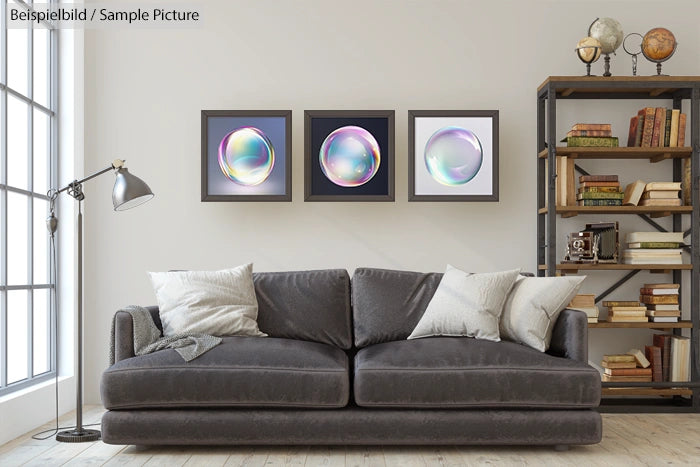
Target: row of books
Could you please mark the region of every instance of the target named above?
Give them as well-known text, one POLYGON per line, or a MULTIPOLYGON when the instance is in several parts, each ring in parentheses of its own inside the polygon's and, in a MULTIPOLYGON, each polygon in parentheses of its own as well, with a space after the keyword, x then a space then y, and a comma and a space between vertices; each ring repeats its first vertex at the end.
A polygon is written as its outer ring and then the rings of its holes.
POLYGON ((646 183, 640 179, 627 185, 624 192, 622 205, 657 206, 681 206, 681 201, 679 195, 681 188, 681 182, 654 182, 646 183))
POLYGON ((603 368, 602 380, 609 382, 685 382, 690 381, 690 341, 688 337, 666 334, 654 334, 651 345, 646 345, 644 353, 637 349, 632 349, 625 354, 618 354, 604 355, 601 364, 603 368))
POLYGON ((684 232, 631 232, 626 235, 627 248, 623 250, 621 256, 623 264, 683 264, 682 249, 684 238, 684 232))
POLYGON ((634 116, 630 120, 627 147, 683 147, 685 143, 686 117, 686 113, 681 113, 679 109, 674 109, 659 107, 647 107, 642 109, 634 116))
POLYGON ((566 137, 560 141, 566 142, 568 147, 619 147, 619 138, 612 135, 612 131, 611 124, 608 123, 604 124, 578 123, 573 125, 571 130, 567 132, 566 137))

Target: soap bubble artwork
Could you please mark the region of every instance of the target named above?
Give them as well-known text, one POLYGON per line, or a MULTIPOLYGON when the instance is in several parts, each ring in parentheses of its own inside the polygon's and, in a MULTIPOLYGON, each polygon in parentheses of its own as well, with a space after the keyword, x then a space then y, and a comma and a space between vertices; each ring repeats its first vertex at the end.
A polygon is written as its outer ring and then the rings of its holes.
POLYGON ((431 176, 438 182, 447 186, 456 186, 465 184, 475 177, 481 168, 483 160, 483 152, 482 145, 478 137, 473 132, 459 126, 447 126, 438 130, 430 137, 425 146, 424 158, 427 169, 431 176))
POLYGON ((267 179, 273 170, 275 159, 274 148, 267 136, 258 128, 248 126, 237 129, 227 134, 220 142, 218 153, 218 160, 221 170, 226 177, 239 185, 250 186, 259 185, 267 179))
POLYGON ((344 187, 356 187, 366 184, 375 176, 379 168, 381 160, 379 144, 372 134, 364 128, 356 126, 344 126, 333 131, 324 139, 319 152, 319 160, 323 174, 334 184, 344 187))

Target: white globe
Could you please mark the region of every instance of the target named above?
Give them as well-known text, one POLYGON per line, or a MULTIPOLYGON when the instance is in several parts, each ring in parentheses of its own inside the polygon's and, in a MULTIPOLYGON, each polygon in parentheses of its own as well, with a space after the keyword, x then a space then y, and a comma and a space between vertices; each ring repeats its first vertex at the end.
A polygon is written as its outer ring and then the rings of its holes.
POLYGON ((604 54, 609 54, 614 52, 622 43, 624 35, 621 24, 616 20, 612 18, 599 18, 590 25, 589 32, 589 36, 598 40, 602 46, 601 52, 604 54))

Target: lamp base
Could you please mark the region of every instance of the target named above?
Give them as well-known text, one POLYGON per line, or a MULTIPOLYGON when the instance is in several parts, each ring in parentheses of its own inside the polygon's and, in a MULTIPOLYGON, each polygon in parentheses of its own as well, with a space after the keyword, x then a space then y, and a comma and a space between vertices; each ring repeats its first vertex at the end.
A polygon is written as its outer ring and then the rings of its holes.
POLYGON ((62 431, 56 434, 56 440, 60 442, 70 442, 74 443, 79 442, 85 442, 96 441, 101 438, 101 434, 99 430, 85 429, 79 431, 74 429, 72 430, 62 431))

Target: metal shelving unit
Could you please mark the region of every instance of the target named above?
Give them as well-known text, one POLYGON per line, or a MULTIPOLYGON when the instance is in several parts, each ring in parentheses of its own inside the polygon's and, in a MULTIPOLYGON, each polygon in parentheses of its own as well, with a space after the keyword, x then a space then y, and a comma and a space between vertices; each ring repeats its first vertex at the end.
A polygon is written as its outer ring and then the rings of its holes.
POLYGON ((684 271, 690 272, 690 319, 670 326, 659 323, 590 323, 589 328, 608 329, 640 328, 661 329, 680 334, 684 328, 691 331, 691 382, 613 383, 603 382, 603 399, 600 411, 621 412, 670 412, 681 411, 700 412, 700 144, 700 76, 671 77, 667 76, 635 77, 565 77, 553 76, 546 79, 537 89, 537 244, 538 276, 554 276, 558 274, 574 274, 580 271, 612 270, 622 271, 625 276, 595 298, 596 303, 642 270, 672 274, 674 283, 680 283, 684 271), (690 125, 689 146, 678 148, 586 148, 556 147, 556 105, 558 99, 672 99, 674 109, 680 109, 683 100, 690 100, 690 125), (654 163, 669 159, 673 160, 673 179, 681 182, 683 158, 691 158, 692 206, 670 207, 585 207, 556 205, 556 159, 557 155, 575 159, 616 159, 654 163), (690 236, 690 264, 660 264, 638 265, 616 264, 561 264, 557 262, 557 216, 566 217, 591 214, 637 215, 658 230, 665 231, 653 218, 672 215, 673 231, 682 231, 682 216, 691 216, 691 229, 685 234, 690 236))

